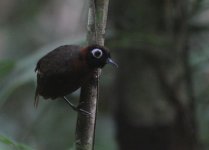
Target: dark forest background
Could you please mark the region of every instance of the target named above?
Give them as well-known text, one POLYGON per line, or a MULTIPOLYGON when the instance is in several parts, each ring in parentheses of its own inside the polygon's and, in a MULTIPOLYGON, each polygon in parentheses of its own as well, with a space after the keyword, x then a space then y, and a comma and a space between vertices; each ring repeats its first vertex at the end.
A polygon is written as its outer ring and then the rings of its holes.
MULTIPOLYGON (((111 50, 113 59, 119 64, 118 70, 108 65, 103 69, 100 84, 99 114, 97 124, 95 150, 102 150, 205 150, 209 149, 209 20, 209 1, 203 0, 110 0, 106 41, 106 46, 111 50)), ((74 148, 74 137, 77 114, 62 100, 49 101, 41 100, 37 111, 33 106, 36 78, 34 70, 37 61, 46 53, 63 44, 76 44, 85 45, 88 5, 88 1, 84 0, 0 0, 0 149, 5 150, 30 150, 55 150, 59 149, 69 150, 74 148)), ((79 101, 79 90, 69 97, 75 104, 79 101)))

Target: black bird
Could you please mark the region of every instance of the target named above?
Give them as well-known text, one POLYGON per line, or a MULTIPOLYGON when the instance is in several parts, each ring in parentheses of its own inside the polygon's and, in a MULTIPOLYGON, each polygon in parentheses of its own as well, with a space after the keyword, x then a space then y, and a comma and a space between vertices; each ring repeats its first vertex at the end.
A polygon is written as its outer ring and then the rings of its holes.
POLYGON ((37 85, 34 104, 36 108, 38 106, 39 96, 43 96, 43 98, 48 99, 55 99, 59 97, 64 98, 73 109, 78 110, 65 96, 75 91, 83 85, 88 79, 96 68, 102 68, 109 63, 115 65, 117 68, 117 64, 111 59, 110 53, 107 48, 99 45, 91 45, 86 47, 82 47, 75 45, 65 45, 59 47, 45 55, 39 60, 35 69, 37 73, 37 85))

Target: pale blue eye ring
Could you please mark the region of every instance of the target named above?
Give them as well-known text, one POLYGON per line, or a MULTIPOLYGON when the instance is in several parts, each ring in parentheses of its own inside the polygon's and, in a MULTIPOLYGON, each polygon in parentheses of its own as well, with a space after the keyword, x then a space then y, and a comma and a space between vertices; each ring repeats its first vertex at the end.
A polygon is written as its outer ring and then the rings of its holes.
POLYGON ((96 49, 98 48, 94 49, 93 49, 91 53, 92 53, 93 57, 97 58, 98 59, 102 57, 103 53, 101 49, 96 49))

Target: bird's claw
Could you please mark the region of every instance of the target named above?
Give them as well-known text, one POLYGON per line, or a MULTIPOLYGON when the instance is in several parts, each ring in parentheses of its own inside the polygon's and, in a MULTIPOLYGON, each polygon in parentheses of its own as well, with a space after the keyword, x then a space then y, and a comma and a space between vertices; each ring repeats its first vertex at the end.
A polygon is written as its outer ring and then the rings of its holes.
POLYGON ((69 104, 72 109, 78 112, 79 112, 84 115, 90 115, 92 114, 87 111, 81 108, 81 106, 85 103, 83 102, 79 102, 81 103, 77 106, 76 106, 73 104, 64 96, 65 97, 63 97, 65 101, 69 104))
POLYGON ((79 112, 84 115, 88 115, 86 116, 91 115, 91 113, 87 111, 80 108, 79 110, 78 108, 78 112, 79 112))
POLYGON ((77 110, 75 111, 77 111, 84 115, 91 115, 91 113, 83 109, 82 110, 82 106, 86 103, 82 101, 83 102, 78 103, 80 104, 76 107, 77 110))

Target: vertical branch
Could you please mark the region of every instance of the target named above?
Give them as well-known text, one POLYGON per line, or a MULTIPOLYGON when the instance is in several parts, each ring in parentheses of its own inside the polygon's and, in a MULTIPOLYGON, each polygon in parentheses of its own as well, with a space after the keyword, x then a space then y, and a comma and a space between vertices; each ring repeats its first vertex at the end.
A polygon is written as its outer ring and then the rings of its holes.
MULTIPOLYGON (((83 105, 83 109, 84 109, 90 113, 90 115, 84 115, 79 113, 78 116, 76 130, 76 150, 90 150, 94 149, 95 130, 96 126, 97 107, 98 95, 98 91, 99 75, 101 71, 98 69, 96 69, 89 80, 81 89, 80 101, 83 105)), ((108 5, 109 1, 107 0, 90 0, 89 4, 88 21, 87 29, 88 31, 87 36, 88 44, 95 44, 104 45, 104 39, 106 24, 108 9, 108 5)))
POLYGON ((89 0, 89 5, 88 16, 87 31, 87 41, 89 45, 91 44, 95 44, 96 42, 96 33, 97 35, 96 31, 97 33, 96 28, 97 28, 96 25, 96 7, 95 0, 89 0))
POLYGON ((106 26, 107 18, 108 10, 109 0, 95 0, 95 5, 96 3, 95 8, 97 13, 96 14, 96 39, 97 37, 96 43, 100 45, 104 45, 105 35, 106 26))

